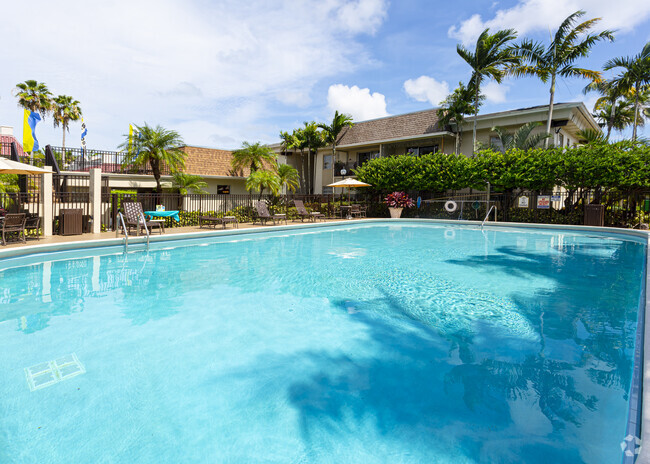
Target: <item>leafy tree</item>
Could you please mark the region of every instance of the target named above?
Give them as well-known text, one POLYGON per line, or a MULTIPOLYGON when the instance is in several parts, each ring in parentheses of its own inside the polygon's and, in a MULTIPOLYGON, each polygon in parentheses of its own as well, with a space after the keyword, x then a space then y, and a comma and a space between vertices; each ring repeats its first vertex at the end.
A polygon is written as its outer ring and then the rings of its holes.
MULTIPOLYGON (((438 125, 443 128, 447 126, 454 126, 453 130, 455 133, 455 153, 459 155, 462 133, 462 126, 465 121, 465 115, 471 114, 473 110, 472 102, 474 93, 473 89, 467 87, 460 81, 459 86, 441 102, 441 108, 437 111, 438 121, 438 125)), ((485 97, 481 96, 481 99, 485 97)))
MULTIPOLYGON (((525 40, 514 49, 523 58, 524 62, 511 67, 511 72, 516 76, 534 75, 546 84, 550 78, 551 84, 549 90, 550 94, 549 109, 546 128, 546 133, 550 135, 557 77, 570 78, 577 77, 598 80, 602 77, 599 72, 575 66, 575 62, 580 58, 587 57, 592 47, 601 40, 614 40, 612 32, 607 30, 594 34, 588 33, 601 18, 595 18, 577 24, 578 19, 585 15, 585 11, 576 11, 564 20, 556 32, 550 44, 546 47, 541 43, 530 40, 525 40)), ((544 146, 548 146, 548 138, 544 146)))
POLYGON ((300 185, 298 171, 290 165, 286 164, 279 164, 276 169, 279 182, 281 190, 285 185, 288 191, 295 192, 300 185))
POLYGON ((489 29, 485 29, 478 38, 474 52, 461 45, 457 45, 457 53, 472 67, 472 75, 469 86, 474 90, 473 152, 475 153, 477 148, 476 137, 477 119, 480 102, 480 89, 483 79, 494 79, 497 83, 501 83, 506 74, 506 68, 518 65, 520 60, 508 44, 516 38, 516 33, 513 29, 501 30, 493 34, 489 34, 489 29))
POLYGON ((635 96, 634 112, 633 131, 632 139, 636 141, 637 135, 637 129, 639 118, 639 100, 642 86, 646 84, 650 84, 650 41, 644 47, 640 53, 632 57, 618 57, 606 62, 603 68, 605 70, 609 70, 617 68, 622 68, 622 73, 613 79, 613 84, 619 87, 624 91, 633 91, 635 96))
POLYGON ((23 108, 31 111, 39 113, 44 117, 50 111, 52 106, 51 93, 45 83, 40 83, 35 80, 26 80, 25 82, 16 84, 16 87, 14 93, 18 100, 18 105, 23 108))
POLYGON ((340 113, 337 110, 330 125, 322 123, 316 126, 323 130, 324 140, 326 144, 331 144, 333 157, 332 160, 333 164, 336 160, 336 147, 340 135, 344 128, 353 126, 354 125, 352 117, 349 115, 340 113))
POLYGON ((539 122, 530 122, 520 127, 513 132, 508 132, 504 127, 496 126, 491 129, 495 132, 500 143, 498 146, 490 145, 490 149, 504 152, 512 149, 527 150, 535 148, 544 140, 551 136, 545 133, 531 134, 536 127, 543 125, 539 122))
POLYGON ((203 194, 207 193, 204 189, 208 186, 201 176, 184 173, 180 172, 173 173, 173 182, 181 195, 187 195, 190 191, 194 193, 203 194))
POLYGON ((181 136, 176 131, 166 129, 161 126, 152 127, 145 123, 143 126, 135 126, 140 136, 132 140, 125 134, 125 141, 117 148, 126 150, 122 166, 150 166, 157 185, 157 192, 162 194, 162 187, 160 182, 162 165, 168 166, 172 173, 180 171, 185 166, 185 153, 181 148, 184 144, 181 136))
POLYGON ((80 119, 82 115, 82 111, 80 107, 80 102, 74 99, 72 96, 61 95, 54 98, 52 102, 53 122, 55 127, 61 126, 63 134, 62 145, 64 155, 65 153, 65 137, 66 131, 69 131, 69 123, 72 121, 76 121, 80 119))
POLYGON ((272 165, 276 162, 277 156, 269 147, 258 142, 251 144, 247 142, 242 142, 242 148, 233 152, 231 163, 234 170, 241 170, 249 167, 251 174, 256 171, 264 168, 265 165, 272 165))
POLYGON ((264 189, 269 189, 273 195, 277 195, 280 191, 281 187, 279 177, 274 172, 265 170, 257 170, 252 172, 248 177, 245 185, 247 190, 251 193, 254 189, 259 191, 259 198, 261 201, 264 189))

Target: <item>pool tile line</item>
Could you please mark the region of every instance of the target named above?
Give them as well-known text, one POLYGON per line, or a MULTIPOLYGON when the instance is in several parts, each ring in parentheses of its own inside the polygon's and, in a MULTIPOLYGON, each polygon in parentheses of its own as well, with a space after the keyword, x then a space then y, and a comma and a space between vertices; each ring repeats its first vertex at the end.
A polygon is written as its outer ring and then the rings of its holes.
POLYGON ((74 353, 50 361, 44 362, 24 369, 28 386, 31 392, 42 389, 84 373, 86 372, 85 368, 74 353))

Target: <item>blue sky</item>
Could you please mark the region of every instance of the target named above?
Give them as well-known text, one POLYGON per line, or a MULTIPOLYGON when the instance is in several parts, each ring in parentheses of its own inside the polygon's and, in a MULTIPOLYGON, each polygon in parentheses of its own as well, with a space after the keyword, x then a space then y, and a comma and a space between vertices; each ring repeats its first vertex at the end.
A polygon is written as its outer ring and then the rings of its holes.
MULTIPOLYGON (((158 0, 95 2, 71 1, 51 2, 33 0, 29 12, 21 1, 4 8, 5 17, 31 18, 32 30, 17 20, 3 23, 0 37, 5 45, 3 70, 0 74, 0 124, 14 126, 17 137, 22 138, 22 114, 12 93, 15 84, 30 78, 45 82, 55 94, 69 94, 80 100, 89 132, 88 147, 102 149, 116 149, 131 122, 157 124, 180 131, 187 144, 232 149, 247 141, 276 142, 279 130, 291 130, 308 120, 327 121, 336 109, 352 114, 356 121, 435 107, 460 81, 468 81, 471 70, 456 53, 456 43, 470 44, 483 29, 516 28, 521 36, 548 42, 549 34, 570 12, 585 8, 588 17, 603 16, 601 28, 617 29, 616 42, 598 44, 583 65, 598 70, 609 57, 637 54, 650 38, 650 3, 633 0, 533 0, 440 2, 411 0, 227 1, 190 0, 184 1, 158 0)), ((548 87, 533 78, 507 80, 503 85, 488 84, 484 89, 488 98, 482 113, 548 103, 548 87)), ((595 96, 580 93, 586 82, 569 80, 558 82, 556 101, 584 100, 591 109, 595 96)), ((47 118, 36 131, 41 144, 61 144, 61 130, 52 128, 52 118, 47 118)), ((73 124, 66 145, 79 146, 80 124, 73 124)), ((641 129, 641 135, 650 136, 650 129, 641 129)))

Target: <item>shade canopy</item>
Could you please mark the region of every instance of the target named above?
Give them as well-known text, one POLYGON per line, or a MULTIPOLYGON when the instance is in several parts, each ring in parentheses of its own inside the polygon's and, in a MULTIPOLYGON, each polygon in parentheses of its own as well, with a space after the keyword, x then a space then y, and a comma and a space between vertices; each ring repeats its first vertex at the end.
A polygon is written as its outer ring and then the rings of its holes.
POLYGON ((337 187, 341 188, 348 187, 368 187, 372 185, 357 180, 352 178, 347 178, 340 181, 327 185, 327 187, 337 187))
POLYGON ((28 175, 41 174, 49 172, 41 168, 0 157, 0 174, 19 174, 28 175))

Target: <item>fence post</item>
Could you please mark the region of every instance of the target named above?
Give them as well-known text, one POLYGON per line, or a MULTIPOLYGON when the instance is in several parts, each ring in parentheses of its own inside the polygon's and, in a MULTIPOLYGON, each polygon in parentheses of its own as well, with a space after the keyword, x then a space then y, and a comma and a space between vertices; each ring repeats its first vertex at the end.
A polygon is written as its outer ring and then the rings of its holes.
POLYGON ((52 236, 53 228, 53 193, 52 189, 53 183, 52 166, 45 166, 42 168, 49 172, 47 172, 42 174, 41 183, 41 199, 43 215, 42 231, 44 237, 52 236))
POLYGON ((92 220, 92 224, 91 233, 96 234, 101 232, 101 168, 90 169, 89 192, 90 209, 89 213, 92 220))

